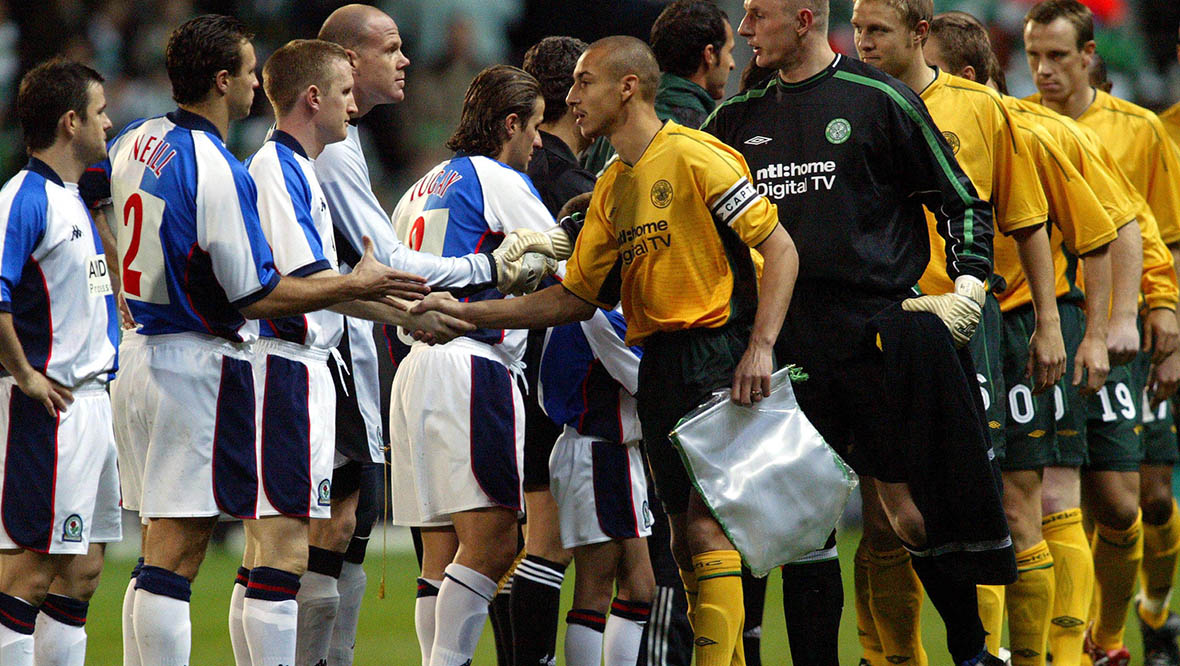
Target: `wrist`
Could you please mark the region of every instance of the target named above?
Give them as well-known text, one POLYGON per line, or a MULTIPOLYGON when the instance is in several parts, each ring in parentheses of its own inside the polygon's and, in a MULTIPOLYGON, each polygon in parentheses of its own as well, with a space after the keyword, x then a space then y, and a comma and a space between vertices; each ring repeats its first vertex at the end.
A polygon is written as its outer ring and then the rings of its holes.
POLYGON ((751 333, 748 343, 748 348, 760 351, 772 351, 777 337, 772 335, 768 336, 756 331, 751 333))

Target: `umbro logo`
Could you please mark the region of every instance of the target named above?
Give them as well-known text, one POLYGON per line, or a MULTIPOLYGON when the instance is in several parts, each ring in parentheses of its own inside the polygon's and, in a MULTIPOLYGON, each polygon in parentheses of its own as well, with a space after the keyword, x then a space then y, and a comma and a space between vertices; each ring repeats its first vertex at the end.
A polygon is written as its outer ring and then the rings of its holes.
POLYGON ((748 139, 744 141, 744 144, 756 146, 765 144, 770 142, 774 139, 760 135, 748 139))
POLYGON ((717 644, 717 642, 709 638, 704 636, 700 636, 694 640, 694 644, 698 647, 704 647, 717 644))

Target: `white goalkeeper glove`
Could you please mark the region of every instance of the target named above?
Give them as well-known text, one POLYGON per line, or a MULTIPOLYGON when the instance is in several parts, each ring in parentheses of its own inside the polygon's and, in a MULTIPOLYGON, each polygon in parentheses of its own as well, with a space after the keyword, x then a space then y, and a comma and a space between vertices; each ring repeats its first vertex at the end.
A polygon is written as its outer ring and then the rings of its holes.
POLYGON ((572 255, 574 244, 561 226, 554 226, 542 232, 526 229, 517 229, 509 233, 493 253, 497 260, 517 261, 527 252, 537 252, 560 261, 567 259, 572 255))
POLYGON ((536 290, 542 280, 556 272, 558 265, 558 261, 537 252, 525 252, 519 259, 511 261, 497 255, 498 250, 492 253, 493 265, 497 290, 506 295, 523 295, 536 290))
POLYGON ((963 347, 970 341, 980 321, 986 290, 983 282, 972 276, 963 275, 956 279, 954 292, 937 295, 928 295, 907 299, 902 304, 903 309, 910 312, 931 312, 940 318, 949 329, 957 349, 963 347))

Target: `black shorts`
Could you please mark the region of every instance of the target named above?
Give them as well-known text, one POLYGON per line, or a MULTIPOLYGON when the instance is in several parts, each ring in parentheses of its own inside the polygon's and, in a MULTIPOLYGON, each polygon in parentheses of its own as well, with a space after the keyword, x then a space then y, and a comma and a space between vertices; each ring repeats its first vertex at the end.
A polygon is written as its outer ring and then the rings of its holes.
POLYGON ((905 298, 908 294, 889 295, 850 294, 847 286, 797 284, 784 325, 775 347, 776 358, 780 364, 795 364, 809 377, 792 385, 804 413, 828 443, 860 474, 888 482, 906 482, 907 444, 888 432, 885 425, 892 421, 881 398, 891 388, 886 385, 884 360, 869 322, 871 317, 905 298))
POLYGON ((644 341, 638 376, 637 409, 649 464, 657 494, 667 513, 683 513, 687 508, 692 486, 679 453, 669 439, 668 434, 684 416, 705 401, 714 390, 731 386, 734 372, 748 344, 750 325, 735 322, 716 329, 692 329, 668 333, 655 333, 644 341))
POLYGON ((336 390, 336 451, 353 461, 364 462, 371 460, 367 426, 359 406, 355 382, 351 372, 352 362, 348 326, 345 326, 337 350, 349 371, 342 372, 336 361, 330 357, 327 362, 336 390))
POLYGON ((538 376, 546 329, 529 331, 525 355, 527 391, 523 397, 525 409, 525 433, 523 475, 523 487, 525 491, 543 490, 549 486, 549 459, 557 438, 562 432, 561 428, 552 422, 544 412, 539 403, 539 387, 538 376))

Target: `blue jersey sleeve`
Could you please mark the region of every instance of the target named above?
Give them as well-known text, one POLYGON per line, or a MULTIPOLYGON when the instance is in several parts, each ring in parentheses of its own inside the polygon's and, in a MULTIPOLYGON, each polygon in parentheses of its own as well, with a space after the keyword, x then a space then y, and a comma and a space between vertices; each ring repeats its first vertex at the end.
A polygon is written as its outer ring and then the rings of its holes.
POLYGON ((13 289, 21 279, 24 267, 43 236, 46 228, 47 199, 43 179, 27 173, 20 186, 4 208, 0 208, 3 216, 0 222, 4 227, 0 230, 0 295, 0 311, 12 312, 13 289))

